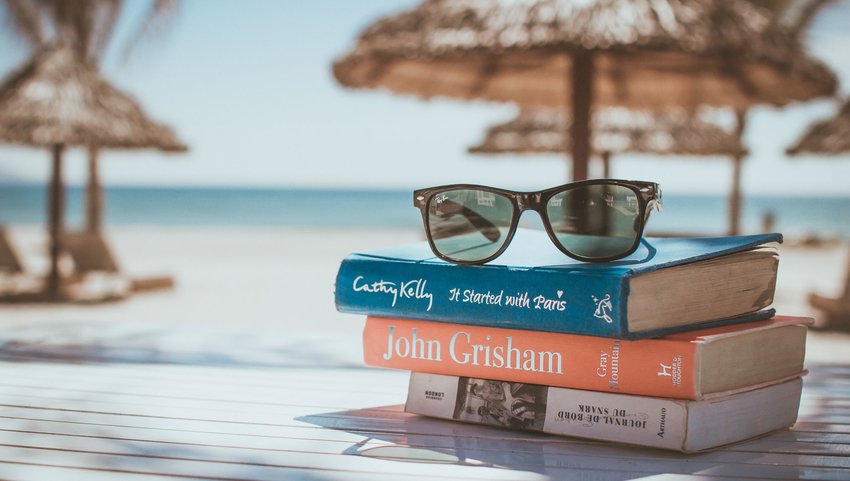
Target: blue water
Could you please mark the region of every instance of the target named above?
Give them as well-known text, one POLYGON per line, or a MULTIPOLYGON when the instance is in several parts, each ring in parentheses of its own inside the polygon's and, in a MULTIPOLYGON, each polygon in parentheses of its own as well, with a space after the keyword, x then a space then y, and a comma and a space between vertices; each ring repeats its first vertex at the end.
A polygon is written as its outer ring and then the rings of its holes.
MULTIPOLYGON (((418 211, 412 206, 412 192, 385 190, 276 189, 125 187, 109 187, 106 191, 105 207, 106 223, 110 225, 303 226, 362 226, 417 227, 422 223, 418 211)), ((794 236, 812 234, 850 239, 850 198, 751 196, 745 198, 741 225, 744 232, 760 231, 762 215, 769 211, 775 216, 775 230, 794 236)), ((726 230, 726 199, 722 196, 665 194, 662 214, 653 213, 648 232, 682 232, 720 234, 726 230)), ((46 190, 44 186, 20 185, 0 185, 0 224, 41 224, 45 222, 46 190)), ((67 190, 68 200, 66 215, 67 224, 72 227, 82 224, 84 190, 78 187, 72 187, 67 190)), ((526 213, 525 221, 534 214, 526 213)))

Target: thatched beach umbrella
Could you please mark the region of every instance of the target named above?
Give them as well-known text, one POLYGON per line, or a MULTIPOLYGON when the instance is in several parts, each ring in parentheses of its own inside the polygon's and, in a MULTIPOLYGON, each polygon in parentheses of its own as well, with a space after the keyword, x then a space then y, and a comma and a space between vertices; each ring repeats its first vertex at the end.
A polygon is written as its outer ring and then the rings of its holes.
MULTIPOLYGON (((797 142, 786 150, 789 155, 796 156, 812 155, 819 156, 831 156, 846 155, 850 159, 850 99, 847 99, 834 116, 826 120, 815 123, 809 127, 797 142)), ((832 327, 850 332, 850 259, 848 259, 843 288, 838 298, 828 298, 812 292, 809 296, 809 303, 826 314, 828 324, 832 327)))
POLYGON ((789 155, 833 155, 850 154, 850 100, 847 100, 840 108, 837 114, 831 118, 811 125, 798 141, 786 151, 789 155))
MULTIPOLYGON (((0 85, 0 142, 48 148, 52 150, 52 172, 49 195, 50 269, 47 288, 50 296, 56 299, 60 297, 60 285, 58 259, 62 251, 62 240, 64 208, 64 190, 62 178, 62 152, 68 147, 78 146, 87 148, 94 153, 101 148, 131 149, 154 148, 169 151, 185 151, 187 147, 178 141, 170 128, 150 120, 133 98, 110 85, 93 67, 72 50, 67 48, 51 48, 37 55, 22 67, 8 76, 0 85)), ((97 175, 95 154, 91 166, 90 189, 100 190, 97 175)), ((99 201, 90 196, 95 205, 89 207, 99 216, 99 201)))
MULTIPOLYGON (((733 161, 733 178, 730 190, 729 211, 729 231, 733 230, 738 221, 740 209, 740 160, 748 154, 739 137, 717 125, 680 110, 668 110, 657 113, 646 111, 633 111, 623 108, 608 108, 597 112, 593 119, 593 153, 602 158, 604 169, 603 177, 610 177, 610 158, 612 154, 635 153, 659 155, 700 156, 729 156, 733 161)), ((562 153, 570 151, 570 137, 565 134, 569 128, 569 120, 562 112, 551 109, 522 111, 517 117, 507 122, 489 127, 481 143, 468 149, 472 154, 523 154, 562 153)))
MULTIPOLYGON (((633 111, 622 108, 608 108, 597 113, 593 119, 593 153, 603 158, 607 165, 610 155, 628 153, 691 156, 741 156, 747 153, 739 138, 717 125, 681 111, 668 110, 663 112, 633 111)), ((472 154, 523 154, 564 153, 570 151, 570 139, 565 133, 569 127, 568 118, 562 112, 550 109, 523 110, 511 121, 489 127, 482 142, 468 149, 472 154)))
POLYGON ((773 18, 763 10, 741 0, 425 0, 418 8, 388 16, 372 24, 361 33, 352 51, 334 63, 333 72, 340 83, 348 87, 383 88, 427 98, 435 96, 513 102, 525 107, 546 107, 566 110, 573 120, 570 129, 574 181, 586 178, 590 143, 592 106, 623 106, 635 109, 657 109, 673 105, 693 109, 701 105, 730 106, 742 112, 754 104, 781 105, 833 93, 837 80, 825 66, 803 56, 796 39, 773 25, 773 18))

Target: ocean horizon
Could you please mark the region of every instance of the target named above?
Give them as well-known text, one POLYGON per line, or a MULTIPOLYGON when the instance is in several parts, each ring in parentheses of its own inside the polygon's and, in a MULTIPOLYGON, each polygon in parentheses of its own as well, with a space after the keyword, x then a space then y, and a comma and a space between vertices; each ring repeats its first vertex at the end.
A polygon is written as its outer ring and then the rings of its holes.
MULTIPOLYGON (((119 226, 133 225, 192 226, 297 226, 386 227, 412 228, 421 226, 420 213, 413 207, 411 190, 327 188, 285 188, 109 186, 105 188, 105 224, 119 226)), ((745 195, 741 218, 742 234, 762 231, 763 217, 769 213, 774 217, 774 230, 791 237, 811 236, 850 239, 850 197, 745 195)), ((717 235, 724 234, 727 224, 727 199, 725 195, 664 193, 664 212, 653 214, 647 229, 649 235, 654 232, 717 235)), ((43 185, 8 184, 0 186, 0 225, 22 225, 43 224, 46 219, 47 187, 43 185)), ((66 225, 73 229, 82 225, 84 212, 84 187, 70 185, 67 189, 66 225)), ((533 213, 525 213, 521 222, 530 225, 538 224, 533 213)))

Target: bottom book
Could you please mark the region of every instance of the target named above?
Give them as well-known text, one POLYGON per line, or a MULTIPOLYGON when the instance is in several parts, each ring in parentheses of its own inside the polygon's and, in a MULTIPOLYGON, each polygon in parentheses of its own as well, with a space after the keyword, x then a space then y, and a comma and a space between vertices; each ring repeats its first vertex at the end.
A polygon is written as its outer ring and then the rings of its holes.
POLYGON ((803 381, 798 377, 776 384, 714 396, 697 401, 639 396, 552 387, 538 385, 412 372, 405 412, 472 423, 499 426, 689 452, 696 452, 744 440, 790 426, 796 421, 803 381))

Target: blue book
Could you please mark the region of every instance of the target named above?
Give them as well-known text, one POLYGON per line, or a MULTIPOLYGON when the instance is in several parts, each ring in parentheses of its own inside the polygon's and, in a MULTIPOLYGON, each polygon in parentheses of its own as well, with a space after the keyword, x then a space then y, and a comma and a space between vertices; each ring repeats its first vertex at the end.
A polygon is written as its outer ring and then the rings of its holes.
POLYGON ((543 231, 519 229, 511 244, 503 255, 486 265, 466 266, 456 265, 436 258, 426 242, 350 255, 342 261, 336 280, 335 299, 338 311, 380 316, 429 320, 473 325, 568 333, 627 339, 655 337, 674 332, 768 318, 775 314, 769 307, 773 301, 779 255, 774 244, 782 241, 781 234, 768 234, 703 238, 645 238, 636 252, 627 258, 605 263, 588 263, 572 260, 557 250, 543 231))

